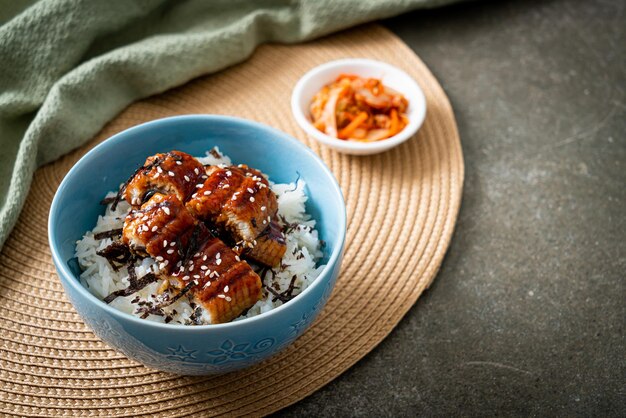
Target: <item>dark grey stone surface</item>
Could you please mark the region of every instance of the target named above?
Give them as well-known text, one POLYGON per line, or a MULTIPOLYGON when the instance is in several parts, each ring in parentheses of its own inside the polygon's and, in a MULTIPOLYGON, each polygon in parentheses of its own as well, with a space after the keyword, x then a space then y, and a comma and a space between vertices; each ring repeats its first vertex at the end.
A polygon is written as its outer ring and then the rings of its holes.
POLYGON ((426 62, 446 90, 455 110, 464 149, 466 176, 463 202, 453 242, 433 285, 383 343, 338 379, 299 403, 280 412, 280 416, 494 416, 626 416, 626 356, 624 327, 626 319, 626 74, 625 1, 562 1, 481 2, 457 5, 431 11, 418 11, 385 22, 426 62))

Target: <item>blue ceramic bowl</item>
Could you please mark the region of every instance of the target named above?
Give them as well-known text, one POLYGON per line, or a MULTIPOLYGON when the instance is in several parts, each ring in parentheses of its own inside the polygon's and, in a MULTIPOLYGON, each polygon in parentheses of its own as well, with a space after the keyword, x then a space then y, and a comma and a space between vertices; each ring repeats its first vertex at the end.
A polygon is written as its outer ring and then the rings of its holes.
POLYGON ((67 296, 83 319, 101 339, 130 358, 156 369, 181 374, 205 374, 224 373, 253 365, 275 354, 287 346, 306 330, 320 312, 330 295, 338 275, 343 253, 346 225, 345 206, 339 186, 330 171, 312 151, 286 134, 262 124, 231 117, 203 115, 190 115, 157 120, 131 128, 108 139, 86 154, 69 172, 56 192, 49 215, 49 241, 54 262, 67 296), (174 149, 200 156, 216 145, 236 163, 245 163, 268 174, 273 181, 282 183, 295 181, 298 175, 306 181, 307 211, 315 218, 320 236, 326 243, 321 263, 327 265, 320 276, 296 298, 273 310, 255 317, 225 324, 194 326, 162 324, 140 319, 114 309, 93 296, 79 281, 80 270, 74 258, 75 244, 87 230, 92 229, 103 209, 99 202, 107 191, 116 189, 149 155, 174 149))

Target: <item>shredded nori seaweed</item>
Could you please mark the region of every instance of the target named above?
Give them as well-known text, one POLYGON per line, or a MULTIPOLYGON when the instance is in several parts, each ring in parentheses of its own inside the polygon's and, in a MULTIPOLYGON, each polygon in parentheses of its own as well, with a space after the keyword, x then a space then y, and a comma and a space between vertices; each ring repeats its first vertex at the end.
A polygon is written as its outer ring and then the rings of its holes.
POLYGON ((283 228, 282 231, 284 234, 288 234, 296 229, 299 225, 298 223, 289 223, 284 216, 280 215, 279 216, 283 224, 283 228))
POLYGON ((293 298, 292 294, 293 294, 294 289, 296 289, 295 282, 297 278, 296 274, 295 276, 294 274, 291 279, 290 283, 287 290, 282 293, 285 296, 291 298, 289 299, 293 298))
POLYGON ((102 250, 96 252, 96 254, 105 258, 106 258, 109 263, 114 270, 114 271, 118 271, 120 267, 126 265, 129 261, 134 259, 129 247, 121 242, 116 241, 111 244, 102 250))
POLYGON ((135 280, 133 284, 132 280, 131 283, 127 288, 116 291, 110 294, 102 300, 107 304, 112 302, 116 298, 121 296, 125 297, 133 294, 142 289, 149 284, 154 282, 159 278, 153 273, 149 273, 135 280))
POLYGON ((101 240, 107 238, 111 238, 122 235, 123 229, 121 228, 117 228, 119 229, 114 229, 107 231, 105 231, 94 234, 94 238, 97 240, 101 240))
MULTIPOLYGON (((182 257, 181 262, 182 265, 186 265, 187 263, 197 251, 204 242, 198 239, 202 238, 201 233, 204 225, 199 223, 194 227, 194 228, 187 244, 187 248, 182 257)), ((177 248, 181 248, 180 244, 177 248)))
POLYGON ((172 305, 174 303, 179 299, 186 294, 196 285, 196 281, 190 281, 181 291, 172 298, 167 300, 160 304, 159 304, 155 306, 161 308, 172 305))
POLYGON ((202 312, 202 308, 199 306, 195 307, 195 304, 190 304, 193 310, 192 314, 190 316, 187 324, 194 325, 202 325, 203 323, 202 318, 201 320, 202 312))
POLYGON ((261 271, 259 275, 261 277, 263 286, 267 291, 273 295, 272 301, 280 300, 281 302, 285 303, 289 301, 294 298, 293 291, 299 287, 294 286, 297 278, 294 274, 286 291, 278 292, 279 286, 275 281, 276 276, 276 272, 272 269, 268 267, 264 267, 261 271), (266 280, 266 276, 268 272, 272 274, 270 280, 266 280), (276 289, 271 286, 271 285, 275 285, 276 289))
POLYGON ((268 286, 264 284, 264 287, 274 296, 273 301, 274 302, 277 300, 279 300, 284 303, 288 302, 291 298, 286 297, 269 286, 268 286))
POLYGON ((209 152, 214 158, 219 159, 223 158, 223 156, 214 146, 209 152))
POLYGON ((128 266, 127 271, 128 269, 130 287, 136 286, 138 278, 137 277, 135 268, 132 264, 128 266))
POLYGON ((147 191, 146 192, 143 196, 141 202, 142 204, 146 202, 153 196, 158 193, 160 193, 160 190, 155 189, 151 189, 147 191))

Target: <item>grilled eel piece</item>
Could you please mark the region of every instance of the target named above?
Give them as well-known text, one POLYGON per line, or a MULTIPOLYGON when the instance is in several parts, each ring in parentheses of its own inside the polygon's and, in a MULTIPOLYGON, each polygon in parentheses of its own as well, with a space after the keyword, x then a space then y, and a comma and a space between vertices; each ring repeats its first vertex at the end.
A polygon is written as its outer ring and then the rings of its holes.
POLYGON ((242 241, 251 242, 267 227, 277 211, 277 202, 276 197, 270 189, 267 181, 259 171, 241 165, 237 167, 231 166, 225 167, 213 166, 207 167, 206 173, 208 177, 196 192, 186 204, 189 211, 198 219, 211 222, 231 233, 235 241, 242 241))
POLYGON ((206 176, 203 165, 193 157, 183 152, 177 151, 172 151, 162 154, 156 154, 147 158, 143 166, 136 171, 122 190, 123 196, 132 206, 139 206, 156 192, 164 194, 174 194, 180 201, 185 202, 195 189, 197 185, 202 183, 206 176))
POLYGON ((256 244, 251 248, 245 250, 243 254, 246 257, 259 263, 272 267, 279 265, 286 251, 286 243, 285 238, 276 219, 272 219, 269 226, 256 238, 256 244))
POLYGON ((197 220, 188 212, 180 200, 174 195, 167 195, 156 193, 138 209, 132 210, 127 216, 124 223, 122 235, 122 242, 128 245, 133 252, 155 258, 159 263, 159 269, 167 274, 180 262, 183 258, 191 240, 197 220))
POLYGON ((238 243, 234 250, 247 249, 247 254, 256 261, 269 266, 275 266, 278 262, 276 258, 277 254, 284 254, 286 248, 283 234, 277 227, 269 234, 270 222, 275 218, 278 207, 276 196, 271 190, 268 182, 261 172, 243 165, 226 167, 208 166, 206 173, 208 177, 203 184, 192 196, 186 204, 190 212, 199 219, 209 221, 228 233, 234 242, 238 243), (253 248, 259 245, 259 238, 265 230, 269 233, 262 237, 262 244, 257 250, 253 248))
POLYGON ((246 310, 253 306, 262 297, 262 283, 260 278, 245 261, 240 259, 238 255, 219 239, 208 234, 198 248, 192 258, 187 261, 181 269, 172 275, 185 287, 192 285, 191 290, 196 301, 202 304, 208 313, 212 324, 228 322, 238 317, 246 310))
POLYGON ((155 258, 159 263, 159 269, 164 277, 176 279, 183 289, 187 289, 209 312, 212 323, 227 322, 235 318, 258 301, 262 293, 262 283, 259 277, 246 262, 241 260, 238 255, 219 239, 213 236, 208 229, 188 212, 182 202, 174 195, 167 195, 156 193, 138 209, 132 211, 127 217, 124 224, 122 239, 132 250, 155 258))

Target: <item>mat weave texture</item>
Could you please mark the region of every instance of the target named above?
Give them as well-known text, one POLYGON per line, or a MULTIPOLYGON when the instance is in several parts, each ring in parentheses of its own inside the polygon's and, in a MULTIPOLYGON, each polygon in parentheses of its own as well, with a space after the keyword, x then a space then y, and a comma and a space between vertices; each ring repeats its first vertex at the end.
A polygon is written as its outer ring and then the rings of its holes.
POLYGON ((380 26, 366 26, 304 45, 288 46, 261 46, 249 61, 128 107, 88 145, 37 171, 25 208, 0 255, 0 413, 31 416, 162 416, 267 414, 302 399, 341 374, 385 338, 435 277, 451 238, 460 204, 464 171, 461 147, 451 106, 440 85, 419 58, 395 36, 380 26), (263 122, 295 136, 321 156, 338 179, 347 202, 348 234, 342 271, 329 302, 312 328, 282 353, 253 368, 218 377, 182 377, 154 371, 132 361, 105 345, 87 328, 66 299, 52 263, 47 241, 47 215, 53 195, 64 175, 85 152, 99 142, 124 129, 156 118, 191 113, 210 113, 234 115, 263 122), (289 101, 292 89, 299 77, 312 67, 326 61, 348 57, 365 57, 383 60, 404 69, 418 81, 427 97, 427 118, 417 136, 389 152, 369 157, 351 157, 326 149, 306 137, 291 117, 289 101))

